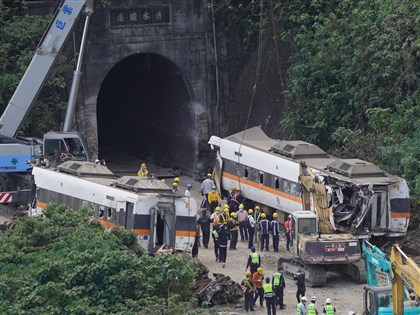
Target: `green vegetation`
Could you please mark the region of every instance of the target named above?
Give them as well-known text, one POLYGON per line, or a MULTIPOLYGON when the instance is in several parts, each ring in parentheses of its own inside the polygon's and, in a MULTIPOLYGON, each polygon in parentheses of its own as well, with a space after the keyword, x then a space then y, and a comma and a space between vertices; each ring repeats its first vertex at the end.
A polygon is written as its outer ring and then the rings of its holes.
MULTIPOLYGON (((290 56, 281 56, 289 61, 285 94, 290 109, 279 125, 289 133, 291 139, 302 139, 319 145, 333 154, 343 157, 356 157, 373 162, 385 170, 408 179, 413 199, 414 217, 420 213, 420 90, 419 80, 420 66, 419 60, 420 52, 420 3, 410 0, 394 1, 348 0, 284 1, 267 0, 263 2, 265 38, 272 38, 270 3, 274 8, 274 21, 282 44, 290 48, 290 56)), ((239 20, 241 36, 231 37, 226 41, 234 39, 249 43, 246 48, 258 45, 258 17, 261 1, 241 1, 226 0, 217 2, 216 19, 222 34, 227 33, 222 25, 239 20)))
POLYGON ((190 287, 198 266, 194 260, 181 258, 174 255, 160 255, 153 257, 142 255, 134 234, 128 231, 117 228, 108 232, 96 221, 89 218, 85 211, 78 212, 67 209, 63 206, 49 205, 42 216, 25 218, 20 221, 14 231, 10 231, 0 242, 0 269, 0 314, 176 314, 187 314, 194 303, 190 287))

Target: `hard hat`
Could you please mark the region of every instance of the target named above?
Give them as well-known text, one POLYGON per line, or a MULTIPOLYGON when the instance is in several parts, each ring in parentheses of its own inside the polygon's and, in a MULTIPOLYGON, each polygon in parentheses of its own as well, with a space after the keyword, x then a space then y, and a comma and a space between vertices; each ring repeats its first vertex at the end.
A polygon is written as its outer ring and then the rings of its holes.
POLYGON ((236 212, 232 212, 231 216, 235 218, 237 217, 237 216, 236 212))
POLYGON ((216 186, 212 186, 212 189, 215 190, 216 188, 216 186))
POLYGON ((301 297, 301 301, 304 302, 308 301, 307 300, 307 298, 308 297, 305 296, 301 297))
POLYGON ((220 207, 216 207, 215 210, 216 211, 220 211, 220 207))
POLYGON ((174 181, 179 183, 180 182, 180 178, 179 177, 175 177, 174 181))
POLYGON ((233 186, 232 191, 236 191, 237 189, 238 188, 234 187, 233 186))
POLYGON ((244 207, 243 203, 242 205, 241 203, 239 206, 239 209, 243 209, 244 207))
POLYGON ((101 161, 99 159, 95 159, 95 164, 97 164, 101 161))
POLYGON ((229 208, 224 207, 224 212, 229 214, 229 208))
POLYGON ((147 167, 145 163, 142 163, 141 166, 142 168, 146 168, 147 167))
POLYGON ((249 214, 253 214, 253 210, 251 209, 249 209, 248 212, 249 214))
POLYGON ((261 274, 263 273, 263 271, 262 267, 258 267, 257 270, 258 273, 261 274))
POLYGON ((209 173, 208 172, 207 177, 212 177, 212 175, 213 174, 209 173))
POLYGON ((331 299, 329 298, 328 297, 325 301, 326 304, 331 304, 331 299))
POLYGON ((229 208, 229 206, 230 205, 226 204, 222 207, 225 208, 229 208))
POLYGON ((315 302, 316 301, 316 297, 314 296, 311 297, 311 302, 315 302))
POLYGON ((245 275, 246 273, 246 276, 251 276, 252 275, 251 271, 246 271, 245 275))
POLYGON ((161 179, 161 182, 165 183, 167 181, 165 179, 161 179))
POLYGON ((293 217, 290 215, 288 215, 288 219, 291 219, 293 217))
POLYGON ((190 189, 192 188, 192 185, 191 184, 187 184, 186 187, 190 189))
POLYGON ((257 204, 257 206, 255 206, 255 210, 260 210, 260 208, 257 204))
POLYGON ((348 315, 355 315, 357 314, 353 311, 349 311, 348 315))
POLYGON ((177 181, 176 183, 175 181, 172 185, 173 187, 177 187, 178 185, 177 181))
POLYGON ((266 214, 264 213, 262 213, 261 216, 261 218, 266 218, 266 214))
POLYGON ((279 215, 275 212, 274 214, 273 212, 273 218, 277 218, 278 216, 279 215))

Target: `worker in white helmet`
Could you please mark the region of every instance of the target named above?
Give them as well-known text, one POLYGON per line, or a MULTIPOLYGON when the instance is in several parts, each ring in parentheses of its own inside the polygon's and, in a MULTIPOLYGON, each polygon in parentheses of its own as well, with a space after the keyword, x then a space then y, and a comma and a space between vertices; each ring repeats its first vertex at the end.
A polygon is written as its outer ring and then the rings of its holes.
POLYGON ((331 299, 329 298, 327 298, 325 302, 325 305, 323 309, 323 313, 327 315, 335 315, 336 313, 336 309, 331 303, 331 299))

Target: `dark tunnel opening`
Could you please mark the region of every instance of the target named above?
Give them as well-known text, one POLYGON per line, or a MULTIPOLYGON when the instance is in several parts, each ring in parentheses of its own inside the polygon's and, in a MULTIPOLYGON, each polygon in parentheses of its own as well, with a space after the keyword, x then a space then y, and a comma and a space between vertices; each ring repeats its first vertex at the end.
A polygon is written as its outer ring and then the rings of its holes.
POLYGON ((109 161, 120 150, 145 161, 153 162, 160 166, 169 167, 176 166, 194 173, 196 151, 196 132, 193 108, 189 91, 179 68, 169 60, 159 55, 151 54, 136 54, 124 59, 114 66, 108 74, 103 82, 98 96, 97 107, 99 157, 109 161))

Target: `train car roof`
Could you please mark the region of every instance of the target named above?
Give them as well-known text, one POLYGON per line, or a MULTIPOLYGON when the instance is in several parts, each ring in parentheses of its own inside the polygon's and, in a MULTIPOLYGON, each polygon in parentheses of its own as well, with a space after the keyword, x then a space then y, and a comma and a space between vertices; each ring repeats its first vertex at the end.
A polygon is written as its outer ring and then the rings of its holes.
MULTIPOLYGON (((262 131, 261 126, 256 126, 229 136, 223 139, 264 152, 268 154, 299 163, 303 161, 310 167, 323 173, 344 181, 350 181, 356 184, 361 184, 366 185, 366 183, 381 184, 385 184, 391 182, 396 182, 400 179, 396 176, 388 174, 372 163, 358 159, 341 159, 337 157, 329 155, 317 146, 304 141, 297 140, 293 141, 279 140, 270 138, 262 131)), ((214 141, 210 140, 210 144, 219 145, 214 141)))

